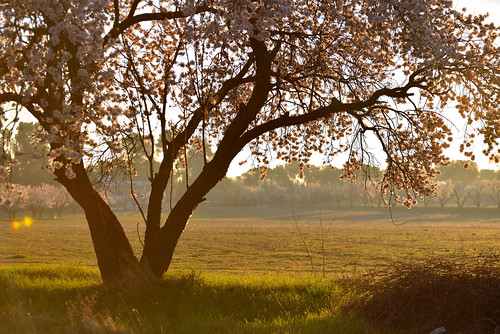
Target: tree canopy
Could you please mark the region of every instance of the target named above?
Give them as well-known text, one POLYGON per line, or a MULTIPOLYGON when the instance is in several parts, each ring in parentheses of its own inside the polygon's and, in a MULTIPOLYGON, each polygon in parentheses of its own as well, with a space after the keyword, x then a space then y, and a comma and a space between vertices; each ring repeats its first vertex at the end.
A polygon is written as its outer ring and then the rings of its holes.
MULTIPOLYGON (((28 110, 40 123, 39 139, 50 145, 49 168, 86 212, 101 272, 105 280, 116 279, 126 265, 137 261, 117 219, 89 181, 86 168, 102 159, 122 159, 111 168, 123 166, 133 177, 134 169, 130 147, 142 149, 149 164, 150 197, 143 214, 146 227, 141 263, 159 277, 167 270, 177 241, 193 211, 206 195, 225 175, 232 160, 245 147, 250 148, 253 166, 266 168, 271 159, 297 161, 304 167, 315 151, 323 155, 325 164, 332 163, 342 153, 348 153, 342 176, 351 179, 365 164, 378 164, 373 149, 380 148, 385 154, 381 191, 391 194, 404 189, 407 195, 397 201, 410 207, 419 195, 430 195, 437 189, 432 180, 437 174, 435 167, 449 162, 443 151, 453 139, 449 110, 452 106, 467 123, 462 150, 472 159, 471 143, 481 134, 485 154, 498 162, 500 51, 495 43, 500 30, 492 24, 485 24, 485 16, 474 16, 454 10, 450 0, 366 0, 362 1, 328 0, 195 0, 148 1, 2 0, 0 4, 0 94, 2 129, 13 128, 21 110, 28 110), (186 190, 162 220, 162 203, 175 168, 186 164, 187 152, 194 147, 204 155, 204 166, 198 175, 185 174, 186 190), (213 156, 208 156, 207 144, 214 148, 213 156)), ((6 166, 17 163, 16 157, 3 154, 2 161, 6 166)))

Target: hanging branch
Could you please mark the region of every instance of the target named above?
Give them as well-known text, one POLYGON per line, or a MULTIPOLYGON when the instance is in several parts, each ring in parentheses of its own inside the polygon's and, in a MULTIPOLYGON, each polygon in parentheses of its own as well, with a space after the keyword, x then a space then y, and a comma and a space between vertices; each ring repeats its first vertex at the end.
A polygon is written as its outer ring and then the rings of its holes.
POLYGON ((203 112, 202 127, 202 147, 203 153, 204 165, 208 164, 207 163, 206 149, 205 136, 205 131, 206 123, 205 116, 206 118, 205 112, 205 108, 203 112))

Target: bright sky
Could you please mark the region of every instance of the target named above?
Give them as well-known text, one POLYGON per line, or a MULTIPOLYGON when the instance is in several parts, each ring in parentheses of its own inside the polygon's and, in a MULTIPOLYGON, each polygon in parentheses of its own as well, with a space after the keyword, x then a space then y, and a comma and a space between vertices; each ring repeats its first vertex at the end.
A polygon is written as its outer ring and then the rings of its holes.
MULTIPOLYGON (((488 21, 493 22, 500 27, 500 0, 453 0, 455 9, 460 10, 463 8, 467 8, 467 11, 473 14, 484 14, 489 13, 488 21)), ((477 148, 478 153, 476 156, 476 163, 478 163, 480 169, 489 169, 500 170, 500 164, 489 163, 488 159, 481 154, 481 148, 479 144, 477 148)), ((460 143, 457 140, 452 147, 453 151, 449 153, 452 159, 456 160, 460 159, 465 160, 465 157, 458 153, 458 147, 460 143)))
POLYGON ((490 13, 490 19, 500 25, 500 0, 454 0, 455 9, 460 10, 463 8, 467 8, 468 12, 475 14, 481 14, 490 13))

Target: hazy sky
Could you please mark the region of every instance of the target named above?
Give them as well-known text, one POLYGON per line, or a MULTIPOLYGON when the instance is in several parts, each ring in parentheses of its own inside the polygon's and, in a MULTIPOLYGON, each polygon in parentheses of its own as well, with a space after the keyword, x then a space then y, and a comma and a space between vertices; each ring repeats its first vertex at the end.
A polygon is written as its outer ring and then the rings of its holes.
MULTIPOLYGON (((500 0, 454 0, 455 9, 460 10, 463 8, 466 8, 468 12, 475 14, 483 14, 490 13, 488 20, 495 23, 500 26, 500 0)), ((484 157, 481 153, 481 149, 477 149, 478 153, 476 156, 476 161, 481 169, 493 169, 497 170, 500 169, 500 165, 490 164, 489 163, 488 159, 484 157)), ((464 159, 464 156, 459 156, 456 150, 453 155, 457 154, 456 158, 452 156, 452 159, 464 159)), ((455 149, 459 146, 456 144, 455 149)))
POLYGON ((455 9, 460 10, 465 7, 469 12, 476 14, 481 14, 490 13, 490 19, 500 25, 500 0, 454 0, 455 9))

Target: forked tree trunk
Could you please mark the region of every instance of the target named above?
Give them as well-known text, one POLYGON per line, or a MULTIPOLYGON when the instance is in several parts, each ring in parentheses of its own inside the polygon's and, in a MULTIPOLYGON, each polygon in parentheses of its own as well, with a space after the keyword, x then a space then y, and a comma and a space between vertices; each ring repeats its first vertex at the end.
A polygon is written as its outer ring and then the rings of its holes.
POLYGON ((166 272, 171 263, 175 248, 183 231, 193 212, 202 200, 204 195, 222 179, 226 172, 232 157, 236 153, 232 152, 218 161, 213 161, 203 170, 202 175, 189 188, 170 213, 164 225, 150 234, 145 243, 140 263, 134 254, 128 239, 118 219, 109 206, 95 190, 87 176, 82 165, 75 165, 73 168, 76 174, 75 178, 69 179, 65 176, 63 171, 57 171, 58 180, 67 190, 84 211, 88 224, 98 264, 104 283, 120 284, 124 279, 136 278, 141 279, 140 275, 146 275, 151 273, 159 279, 166 272))
MULTIPOLYGON (((176 246, 192 214, 207 193, 225 176, 230 163, 234 157, 243 147, 244 143, 235 144, 227 139, 222 147, 229 146, 214 157, 207 165, 170 212, 164 225, 145 230, 147 234, 142 255, 140 262, 136 257, 121 225, 109 206, 95 190, 90 181, 82 164, 74 165, 73 169, 76 175, 74 179, 68 179, 63 170, 56 171, 57 179, 67 190, 84 211, 89 226, 98 264, 104 283, 120 283, 124 278, 128 279, 132 277, 141 279, 140 275, 146 275, 151 273, 159 279, 166 272, 171 263, 176 246)), ((161 211, 161 204, 156 209, 161 211)))
MULTIPOLYGON (((252 135, 242 138, 249 125, 264 105, 271 89, 271 61, 276 54, 268 52, 263 42, 252 39, 252 47, 255 51, 257 71, 255 83, 256 87, 246 105, 240 105, 238 113, 227 129, 212 160, 206 164, 200 174, 189 187, 171 211, 164 225, 160 227, 162 198, 170 174, 162 174, 158 179, 154 178, 146 222, 145 244, 140 262, 136 258, 121 225, 109 206, 95 190, 89 179, 82 162, 72 165, 76 176, 69 180, 63 168, 56 170, 57 179, 68 191, 75 200, 85 211, 102 277, 105 283, 120 281, 126 275, 141 275, 149 271, 159 278, 169 267, 178 241, 191 215, 207 193, 224 177, 232 160, 243 148, 246 144, 257 137, 252 135)), ((179 137, 185 141, 180 144, 185 145, 186 138, 179 137)), ((194 127, 199 123, 195 118, 194 127)))
POLYGON ((270 82, 270 68, 271 60, 264 44, 253 40, 252 47, 261 51, 257 60, 257 73, 256 86, 248 103, 239 107, 240 111, 227 129, 223 138, 219 144, 217 151, 210 162, 206 164, 200 174, 189 187, 171 211, 165 223, 160 229, 158 225, 153 224, 149 232, 147 227, 146 234, 150 233, 144 246, 143 255, 140 262, 151 270, 156 276, 161 277, 170 266, 174 251, 181 235, 187 223, 193 212, 209 191, 225 176, 231 162, 234 158, 252 138, 246 140, 241 137, 264 104, 271 87, 270 82))
POLYGON ((218 154, 211 162, 206 165, 204 169, 198 177, 179 200, 169 214, 164 225, 159 229, 153 232, 155 236, 150 236, 144 246, 143 253, 140 262, 143 266, 147 267, 155 276, 160 277, 166 272, 171 263, 174 252, 181 235, 185 228, 192 214, 204 197, 224 176, 235 153, 232 151, 222 155, 222 160, 218 154))

